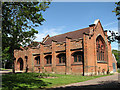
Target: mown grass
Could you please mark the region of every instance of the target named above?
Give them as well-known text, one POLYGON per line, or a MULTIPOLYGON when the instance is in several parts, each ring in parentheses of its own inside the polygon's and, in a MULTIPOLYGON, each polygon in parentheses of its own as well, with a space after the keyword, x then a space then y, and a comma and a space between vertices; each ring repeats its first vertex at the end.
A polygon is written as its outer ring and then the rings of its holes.
POLYGON ((24 90, 32 88, 49 88, 59 86, 68 84, 73 83, 85 81, 96 78, 104 76, 108 76, 107 75, 95 76, 87 76, 73 75, 69 75, 53 74, 47 74, 31 73, 17 73, 15 74, 6 74, 2 76, 2 89, 5 90, 11 90, 15 89, 15 90, 17 89, 24 90), (37 76, 54 77, 56 78, 40 78, 37 76))

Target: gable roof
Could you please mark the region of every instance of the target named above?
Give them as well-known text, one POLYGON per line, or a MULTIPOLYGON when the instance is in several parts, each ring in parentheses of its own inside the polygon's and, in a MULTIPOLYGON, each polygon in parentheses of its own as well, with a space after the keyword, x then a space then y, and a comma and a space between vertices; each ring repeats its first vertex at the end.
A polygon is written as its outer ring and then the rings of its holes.
POLYGON ((66 41, 66 36, 71 38, 74 39, 83 38, 83 33, 86 32, 84 33, 89 33, 89 27, 85 28, 74 31, 62 34, 51 37, 50 37, 43 43, 47 45, 52 43, 52 40, 54 40, 58 42, 61 42, 66 41))

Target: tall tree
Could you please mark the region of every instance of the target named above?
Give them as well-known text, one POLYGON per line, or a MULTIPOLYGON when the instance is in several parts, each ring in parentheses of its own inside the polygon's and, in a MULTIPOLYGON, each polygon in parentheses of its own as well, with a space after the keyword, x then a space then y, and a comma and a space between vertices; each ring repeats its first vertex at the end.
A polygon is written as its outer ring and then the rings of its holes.
POLYGON ((120 20, 120 1, 115 3, 116 5, 115 9, 116 10, 112 11, 116 13, 116 16, 118 16, 118 20, 120 20))
POLYGON ((112 50, 112 52, 115 56, 117 61, 117 67, 120 68, 120 64, 119 55, 120 51, 116 50, 112 50))
MULTIPOLYGON (((119 44, 120 36, 119 33, 116 33, 114 31, 111 31, 109 30, 109 31, 111 35, 108 36, 108 39, 110 42, 113 42, 117 40, 119 44)), ((120 1, 115 3, 116 4, 115 10, 111 12, 115 12, 117 17, 118 16, 118 18, 117 19, 120 20, 120 1)), ((118 21, 119 22, 119 21, 118 21)), ((118 23, 119 24, 119 23, 118 23)), ((118 25, 119 26, 119 25, 118 25)), ((119 28, 118 28, 119 29, 119 28)))
POLYGON ((14 69, 14 51, 15 49, 19 49, 21 45, 27 45, 31 43, 35 38, 35 34, 36 34, 39 32, 33 28, 42 25, 42 22, 45 21, 45 20, 42 15, 43 12, 46 11, 47 7, 48 9, 49 7, 50 2, 46 1, 47 2, 43 1, 45 2, 2 2, 2 42, 3 40, 2 44, 3 58, 4 60, 7 55, 7 58, 12 61, 13 67, 13 72, 15 72, 14 69))
MULTIPOLYGON (((112 34, 109 36, 108 35, 108 40, 111 42, 117 41, 118 42, 118 46, 119 44, 120 42, 120 30, 119 32, 120 26, 120 1, 115 3, 116 5, 115 10, 111 12, 115 12, 118 20, 118 33, 116 33, 113 31, 108 31, 112 34)), ((116 50, 112 50, 112 52, 115 56, 117 61, 117 65, 119 69, 120 67, 120 60, 119 55, 120 57, 120 51, 118 51, 116 50)), ((118 50, 119 50, 119 46, 118 47, 118 50)))

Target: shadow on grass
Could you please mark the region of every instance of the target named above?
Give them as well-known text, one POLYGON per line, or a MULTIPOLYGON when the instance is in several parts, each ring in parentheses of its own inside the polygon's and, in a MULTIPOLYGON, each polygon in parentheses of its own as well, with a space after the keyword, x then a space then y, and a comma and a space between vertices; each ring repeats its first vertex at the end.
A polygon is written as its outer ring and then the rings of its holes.
POLYGON ((49 84, 52 84, 48 82, 43 82, 45 81, 41 80, 41 78, 39 78, 35 77, 39 75, 40 74, 28 73, 17 73, 15 74, 6 74, 2 76, 2 89, 6 89, 4 90, 9 89, 10 90, 17 89, 24 90, 32 88, 43 88, 49 84))
POLYGON ((90 85, 76 86, 68 86, 64 87, 52 88, 46 90, 90 90, 88 89, 93 90, 97 90, 95 89, 100 90, 106 90, 108 88, 117 88, 115 89, 120 88, 120 83, 119 85, 118 81, 101 81, 103 82, 99 82, 99 84, 94 85, 90 85))

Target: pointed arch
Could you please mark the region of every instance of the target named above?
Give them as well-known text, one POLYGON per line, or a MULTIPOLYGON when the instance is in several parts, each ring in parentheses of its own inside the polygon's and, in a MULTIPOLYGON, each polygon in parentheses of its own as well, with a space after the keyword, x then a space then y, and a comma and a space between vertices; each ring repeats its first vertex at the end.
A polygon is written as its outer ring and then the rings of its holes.
POLYGON ((100 34, 98 37, 97 35, 96 42, 96 47, 97 57, 97 61, 105 61, 106 53, 106 47, 105 42, 102 36, 100 34))

